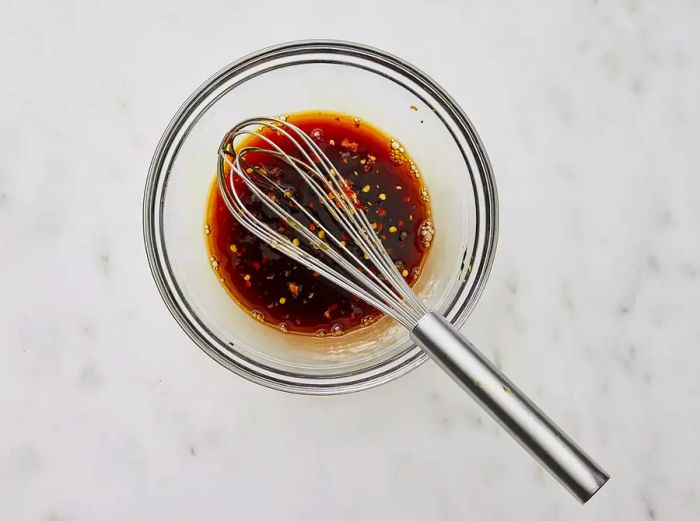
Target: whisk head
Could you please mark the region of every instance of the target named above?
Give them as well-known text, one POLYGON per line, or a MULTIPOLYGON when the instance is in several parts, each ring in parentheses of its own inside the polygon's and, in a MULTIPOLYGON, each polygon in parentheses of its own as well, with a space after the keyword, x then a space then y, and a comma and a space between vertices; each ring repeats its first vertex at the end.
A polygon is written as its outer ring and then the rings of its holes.
POLYGON ((409 329, 413 328, 427 311, 396 267, 370 223, 350 183, 340 174, 326 155, 311 137, 298 127, 282 119, 262 117, 243 120, 226 134, 220 146, 217 171, 219 190, 229 210, 239 223, 260 240, 363 300, 409 329), (266 158, 282 162, 310 188, 320 204, 310 209, 297 200, 292 186, 275 183, 262 161, 266 158), (240 189, 245 189, 268 210, 292 229, 296 237, 292 239, 261 219, 258 213, 245 205, 240 189), (327 212, 337 226, 335 233, 321 222, 317 212, 327 212), (265 146, 235 146, 250 135, 265 146), (283 139, 270 140, 269 132, 274 132, 283 139))

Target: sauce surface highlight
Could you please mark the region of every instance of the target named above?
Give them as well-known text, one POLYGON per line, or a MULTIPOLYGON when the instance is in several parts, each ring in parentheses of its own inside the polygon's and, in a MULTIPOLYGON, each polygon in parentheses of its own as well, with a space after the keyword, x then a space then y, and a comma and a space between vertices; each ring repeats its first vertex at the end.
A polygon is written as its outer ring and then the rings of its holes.
MULTIPOLYGON (((205 236, 212 269, 233 299, 256 319, 285 332, 316 336, 341 335, 373 323, 383 315, 378 310, 277 251, 247 232, 228 211, 215 181, 210 190, 205 223, 205 236)), ((435 232, 431 221, 429 196, 417 168, 401 144, 367 123, 349 115, 327 112, 305 112, 284 117, 312 137, 351 186, 364 208, 366 214, 398 269, 411 286, 419 276, 435 232)), ((324 226, 339 239, 347 240, 327 212, 319 209, 320 203, 309 187, 284 163, 267 155, 251 154, 248 159, 266 170, 275 183, 291 191, 296 199, 316 215, 324 226)), ((244 204, 262 220, 294 241, 296 233, 250 194, 239 178, 235 182, 244 204)), ((264 134, 289 152, 286 139, 269 129, 264 134)), ((250 137, 236 146, 269 146, 258 137, 250 137)), ((324 261, 329 262, 323 253, 307 247, 303 241, 300 245, 324 261)), ((362 252, 349 240, 348 247, 362 259, 362 252)))

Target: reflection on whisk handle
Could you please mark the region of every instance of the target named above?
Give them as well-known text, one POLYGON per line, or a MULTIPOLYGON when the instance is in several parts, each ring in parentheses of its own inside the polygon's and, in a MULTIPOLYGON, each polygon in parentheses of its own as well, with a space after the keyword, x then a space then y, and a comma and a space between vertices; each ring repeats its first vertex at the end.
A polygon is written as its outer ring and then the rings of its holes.
POLYGON ((587 455, 534 404, 442 316, 429 312, 420 320, 411 333, 412 339, 425 351, 520 443, 566 488, 583 504, 609 479, 609 475, 587 455))

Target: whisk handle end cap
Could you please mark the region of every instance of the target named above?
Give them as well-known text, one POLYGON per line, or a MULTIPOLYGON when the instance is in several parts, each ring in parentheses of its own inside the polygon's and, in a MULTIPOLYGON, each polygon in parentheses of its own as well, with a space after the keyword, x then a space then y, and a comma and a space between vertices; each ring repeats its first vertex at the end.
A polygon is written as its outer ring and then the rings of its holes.
POLYGON ((434 313, 424 315, 411 332, 411 338, 446 372, 461 386, 524 447, 565 487, 583 504, 590 498, 609 480, 609 475, 578 446, 463 336, 443 317, 434 313))

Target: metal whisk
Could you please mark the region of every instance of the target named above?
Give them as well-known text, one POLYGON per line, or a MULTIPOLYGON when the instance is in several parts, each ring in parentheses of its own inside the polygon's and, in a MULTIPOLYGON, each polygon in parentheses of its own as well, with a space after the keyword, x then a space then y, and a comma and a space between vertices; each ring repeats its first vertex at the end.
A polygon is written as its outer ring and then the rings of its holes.
POLYGON ((587 501, 610 477, 443 317, 428 310, 414 293, 398 270, 373 229, 355 193, 314 140, 298 127, 281 119, 262 117, 241 121, 226 134, 219 149, 218 170, 219 189, 228 208, 239 223, 262 241, 365 301, 395 320, 408 330, 412 339, 426 352, 581 502, 587 501), (310 211, 296 199, 287 187, 274 183, 256 158, 269 156, 286 164, 309 186, 322 205, 322 209, 310 211), (305 248, 263 221, 243 203, 239 193, 236 178, 273 214, 286 223, 310 248, 305 248), (319 221, 316 211, 326 211, 357 248, 350 248, 348 242, 336 236, 319 221), (236 139, 254 135, 266 145, 235 148, 236 139), (266 129, 283 137, 290 154, 266 135, 266 129), (312 223, 321 233, 310 232, 308 223, 312 223), (303 225, 299 218, 309 222, 303 225), (358 247, 363 258, 357 255, 358 247), (369 260, 370 267, 363 260, 369 260))

